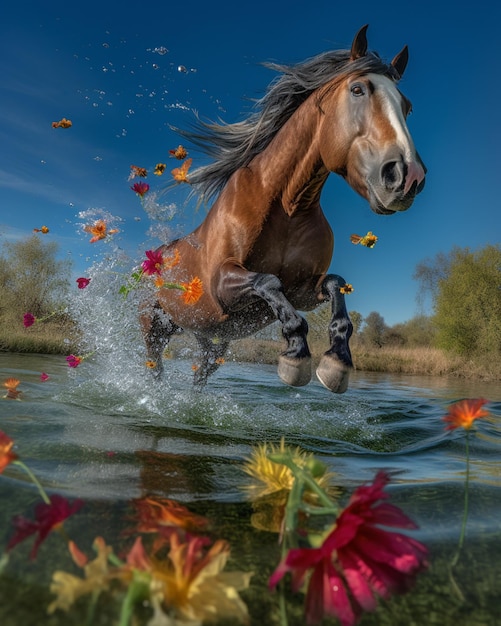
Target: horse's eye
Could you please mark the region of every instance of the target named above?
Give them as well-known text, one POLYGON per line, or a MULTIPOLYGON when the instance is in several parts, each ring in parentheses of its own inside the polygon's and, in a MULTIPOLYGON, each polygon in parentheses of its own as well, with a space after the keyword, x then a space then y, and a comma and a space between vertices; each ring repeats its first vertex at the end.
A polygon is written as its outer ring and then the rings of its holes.
POLYGON ((355 97, 361 96, 365 94, 365 90, 362 84, 358 83, 355 83, 355 84, 351 86, 351 92, 355 97))

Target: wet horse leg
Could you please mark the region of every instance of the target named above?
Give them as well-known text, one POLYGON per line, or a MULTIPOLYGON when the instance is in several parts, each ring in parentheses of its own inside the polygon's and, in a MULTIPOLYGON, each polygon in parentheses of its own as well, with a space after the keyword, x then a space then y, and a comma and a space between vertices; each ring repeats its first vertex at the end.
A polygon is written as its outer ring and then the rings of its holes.
POLYGON ((347 312, 344 295, 339 290, 346 282, 338 275, 327 275, 321 285, 321 294, 331 302, 331 320, 329 326, 329 338, 331 346, 329 350, 324 353, 317 368, 316 373, 319 380, 326 388, 336 393, 344 393, 348 386, 350 371, 353 367, 352 359, 349 344, 349 339, 353 331, 353 327, 347 312))
POLYGON ((209 376, 216 371, 223 362, 223 358, 230 342, 221 340, 216 343, 213 340, 199 334, 195 333, 201 352, 201 365, 195 370, 194 379, 194 384, 199 387, 203 387, 206 383, 209 376))
POLYGON ((227 263, 221 268, 217 292, 219 299, 227 313, 236 315, 259 298, 266 302, 282 326, 282 334, 287 343, 287 348, 280 354, 278 366, 278 374, 282 381, 292 386, 304 386, 311 380, 311 355, 306 339, 308 328, 306 320, 300 316, 284 295, 281 282, 276 275, 251 272, 236 263, 227 263))
POLYGON ((140 322, 149 360, 153 361, 155 365, 151 368, 153 373, 156 378, 160 378, 163 372, 163 351, 168 344, 171 336, 175 333, 182 332, 182 329, 174 323, 158 302, 155 302, 154 306, 148 305, 142 309, 140 317, 140 322))

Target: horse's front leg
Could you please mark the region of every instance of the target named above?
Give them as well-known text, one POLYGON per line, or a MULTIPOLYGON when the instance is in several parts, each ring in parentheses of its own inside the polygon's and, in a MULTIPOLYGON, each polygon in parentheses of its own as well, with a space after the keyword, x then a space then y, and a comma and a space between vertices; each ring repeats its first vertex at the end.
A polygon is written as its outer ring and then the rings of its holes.
POLYGON ((320 291, 319 295, 331 301, 331 320, 329 326, 330 349, 324 353, 317 368, 316 373, 319 380, 326 388, 336 393, 344 393, 348 386, 350 372, 353 366, 349 343, 353 328, 346 308, 344 296, 340 290, 346 283, 339 275, 327 275, 320 285, 320 291))
POLYGON ((160 378, 163 372, 163 353, 169 342, 171 336, 175 333, 182 332, 181 328, 173 323, 169 315, 164 311, 159 303, 146 302, 142 304, 140 312, 140 324, 147 351, 148 360, 151 361, 151 369, 155 378, 160 378))
POLYGON ((217 296, 225 312, 231 316, 240 314, 244 315, 243 311, 250 305, 261 299, 267 304, 282 326, 282 334, 287 343, 287 348, 279 355, 278 374, 282 381, 291 386, 304 386, 311 380, 311 355, 306 339, 308 328, 306 320, 300 316, 285 296, 283 290, 281 282, 276 275, 251 272, 236 263, 229 262, 220 267, 219 280, 217 286, 217 296))

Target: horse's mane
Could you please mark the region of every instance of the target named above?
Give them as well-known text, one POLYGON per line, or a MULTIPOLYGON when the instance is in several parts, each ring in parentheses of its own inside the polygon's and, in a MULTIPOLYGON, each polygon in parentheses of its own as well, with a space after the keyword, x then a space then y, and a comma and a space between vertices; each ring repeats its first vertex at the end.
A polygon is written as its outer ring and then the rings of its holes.
POLYGON ((263 98, 254 101, 254 111, 245 120, 234 123, 217 123, 204 122, 197 116, 190 130, 174 129, 181 135, 213 159, 211 163, 193 170, 189 177, 193 192, 199 195, 201 201, 205 202, 220 192, 232 174, 238 169, 247 165, 258 154, 264 150, 279 130, 305 100, 316 90, 337 78, 342 79, 349 75, 361 75, 369 72, 385 75, 396 81, 400 78, 392 66, 382 61, 376 53, 370 53, 351 62, 349 50, 337 50, 323 53, 295 65, 285 65, 274 63, 263 63, 265 67, 282 73, 269 84, 263 98))

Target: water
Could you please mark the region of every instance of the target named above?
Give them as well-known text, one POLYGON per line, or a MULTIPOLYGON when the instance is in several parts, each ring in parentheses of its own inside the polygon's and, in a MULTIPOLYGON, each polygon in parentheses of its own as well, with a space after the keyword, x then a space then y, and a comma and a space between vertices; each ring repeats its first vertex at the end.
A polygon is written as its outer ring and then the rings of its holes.
MULTIPOLYGON (((283 435, 287 443, 314 453, 336 474, 336 483, 349 493, 363 482, 371 481, 379 468, 392 471, 391 498, 421 527, 413 534, 431 549, 431 567, 409 594, 381 603, 376 613, 363 616, 362 624, 500 625, 498 596, 501 580, 501 474, 499 463, 501 447, 501 391, 498 385, 422 377, 354 373, 349 391, 341 396, 331 394, 315 381, 301 389, 288 388, 278 380, 274 366, 230 363, 223 365, 202 394, 191 389, 191 358, 170 361, 167 382, 157 385, 144 367, 116 351, 103 352, 84 361, 77 370, 69 370, 63 356, 0 354, 0 380, 12 376, 21 379, 22 401, 0 400, 0 428, 15 441, 15 450, 49 492, 85 500, 84 508, 64 524, 67 531, 89 555, 93 539, 100 534, 118 552, 130 549, 130 539, 122 534, 130 525, 130 500, 149 494, 171 498, 212 520, 211 535, 231 543, 230 569, 255 572, 249 589, 240 593, 249 608, 251 624, 278 625, 278 594, 269 593, 265 583, 281 557, 275 534, 251 527, 252 509, 243 487, 250 482, 241 465, 257 442, 278 442, 283 435), (462 516, 465 469, 465 436, 459 431, 447 435, 441 420, 449 403, 466 397, 488 397, 491 417, 479 421, 471 445, 470 503, 466 541, 453 578, 463 594, 462 600, 453 592, 448 567, 458 541, 462 516), (51 376, 47 382, 39 381, 42 370, 51 376)), ((58 534, 53 531, 42 545, 36 560, 30 561, 31 538, 15 548, 0 580, 0 623, 4 626, 83 624, 87 606, 82 599, 67 614, 59 610, 49 617, 45 609, 54 598, 49 589, 52 572, 58 568, 78 575, 58 534)), ((11 517, 20 514, 30 517, 39 494, 18 466, 9 465, 0 477, 0 542, 4 547, 12 534, 11 517)), ((118 624, 119 602, 110 597, 98 610, 92 624, 118 624)), ((289 624, 303 624, 301 595, 287 594, 289 624)))

